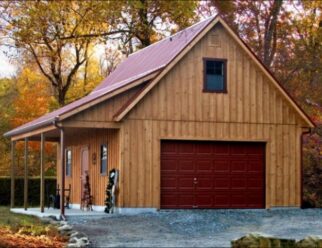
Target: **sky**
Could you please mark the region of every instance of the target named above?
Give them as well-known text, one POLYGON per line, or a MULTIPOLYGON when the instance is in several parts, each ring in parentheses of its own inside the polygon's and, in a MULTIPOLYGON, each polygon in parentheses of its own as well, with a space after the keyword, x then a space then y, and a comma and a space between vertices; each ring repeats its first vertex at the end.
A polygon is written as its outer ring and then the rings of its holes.
POLYGON ((9 60, 5 55, 1 49, 0 50, 0 78, 9 77, 13 76, 15 74, 16 68, 9 60))

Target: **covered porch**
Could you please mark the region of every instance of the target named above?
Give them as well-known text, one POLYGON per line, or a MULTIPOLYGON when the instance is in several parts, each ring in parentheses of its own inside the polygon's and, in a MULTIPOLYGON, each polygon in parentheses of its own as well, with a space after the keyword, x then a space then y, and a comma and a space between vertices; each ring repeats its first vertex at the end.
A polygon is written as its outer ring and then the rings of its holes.
MULTIPOLYGON (((58 123, 54 122, 51 125, 30 131, 26 130, 22 133, 11 136, 11 196, 10 203, 11 211, 15 213, 34 215, 40 217, 46 217, 53 216, 58 219, 62 219, 73 216, 99 216, 104 215, 102 203, 103 192, 107 182, 107 172, 105 175, 99 174, 100 179, 99 183, 95 180, 97 176, 93 174, 95 168, 97 168, 98 153, 99 145, 95 144, 105 143, 109 143, 112 136, 115 149, 118 139, 118 132, 119 126, 113 123, 99 122, 66 121, 58 123), (53 142, 57 144, 57 164, 56 175, 60 198, 59 209, 47 208, 45 205, 45 175, 45 144, 48 142, 53 142), (29 175, 28 171, 29 163, 28 159, 29 141, 36 141, 40 142, 40 204, 39 208, 29 208, 28 197, 28 181, 29 175), (17 163, 15 155, 17 142, 24 142, 24 193, 23 208, 16 208, 15 199, 15 180, 17 163), (81 198, 83 182, 84 178, 82 173, 83 167, 87 169, 90 174, 92 187, 94 191, 99 190, 99 192, 93 192, 95 202, 102 206, 94 206, 92 211, 81 210, 81 198), (68 175, 66 167, 66 154, 67 148, 74 153, 70 170, 68 175), (66 189, 70 187, 71 184, 72 205, 71 208, 66 208, 66 189), (89 137, 95 137, 102 136, 103 141, 98 141, 94 139, 96 143, 93 145, 93 139, 89 137), (88 154, 84 155, 84 148, 86 148, 88 154), (101 197, 96 196, 99 193, 101 197)), ((118 153, 113 155, 114 161, 118 161, 118 153)))

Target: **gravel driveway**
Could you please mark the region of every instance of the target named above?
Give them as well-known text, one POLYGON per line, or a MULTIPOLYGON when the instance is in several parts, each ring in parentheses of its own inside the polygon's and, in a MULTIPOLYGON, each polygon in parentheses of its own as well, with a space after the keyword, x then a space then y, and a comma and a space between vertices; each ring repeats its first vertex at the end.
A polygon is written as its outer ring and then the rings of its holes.
POLYGON ((131 215, 109 215, 103 218, 79 218, 70 220, 77 230, 84 232, 88 235, 94 247, 200 247, 230 247, 230 241, 252 232, 261 233, 286 238, 301 239, 309 235, 322 235, 322 210, 316 209, 300 210, 302 209, 292 209, 284 210, 277 209, 273 210, 196 210, 162 211, 154 213, 131 215))

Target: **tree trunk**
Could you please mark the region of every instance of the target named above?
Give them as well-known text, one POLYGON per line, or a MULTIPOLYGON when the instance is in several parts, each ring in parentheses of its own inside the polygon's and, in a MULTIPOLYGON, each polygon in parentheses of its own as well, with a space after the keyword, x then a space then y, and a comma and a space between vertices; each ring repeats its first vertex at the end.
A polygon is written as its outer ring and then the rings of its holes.
POLYGON ((151 43, 151 27, 148 20, 148 8, 147 1, 145 0, 141 0, 142 7, 141 7, 138 12, 140 23, 141 21, 141 28, 139 27, 140 30, 139 31, 138 38, 140 39, 142 46, 142 47, 146 47, 150 45, 151 43))
POLYGON ((65 105, 65 101, 66 95, 67 92, 64 90, 62 90, 58 89, 58 102, 60 107, 61 105, 61 107, 65 105))
POLYGON ((276 36, 277 29, 276 31, 278 16, 280 12, 283 1, 281 0, 274 0, 274 1, 270 14, 265 22, 264 46, 263 57, 263 63, 268 67, 270 67, 274 57, 276 51, 277 35, 276 36))

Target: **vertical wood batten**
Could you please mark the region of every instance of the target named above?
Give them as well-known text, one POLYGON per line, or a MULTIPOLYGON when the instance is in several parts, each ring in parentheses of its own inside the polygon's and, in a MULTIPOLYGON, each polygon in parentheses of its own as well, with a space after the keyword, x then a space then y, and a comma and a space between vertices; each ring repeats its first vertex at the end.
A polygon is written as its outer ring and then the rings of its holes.
POLYGON ((45 188, 44 174, 44 170, 45 156, 44 152, 45 138, 44 133, 41 133, 41 141, 40 154, 41 152, 40 161, 40 209, 43 214, 44 210, 44 203, 45 193, 44 186, 45 188))
POLYGON ((15 205, 15 146, 16 142, 14 141, 12 141, 11 144, 11 197, 10 206, 12 209, 15 205))
POLYGON ((28 138, 25 138, 24 141, 24 210, 27 210, 28 206, 28 138))

